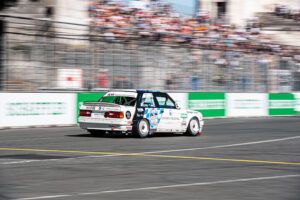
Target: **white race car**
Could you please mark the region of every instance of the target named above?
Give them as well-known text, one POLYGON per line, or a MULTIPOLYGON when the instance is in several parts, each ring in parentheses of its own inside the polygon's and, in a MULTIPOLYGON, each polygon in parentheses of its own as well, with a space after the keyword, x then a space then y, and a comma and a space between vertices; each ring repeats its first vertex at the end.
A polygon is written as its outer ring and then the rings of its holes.
POLYGON ((103 135, 107 132, 113 132, 132 133, 142 138, 149 136, 157 132, 183 133, 187 135, 194 136, 201 135, 204 123, 201 113, 194 111, 180 108, 170 96, 166 93, 157 91, 141 90, 137 90, 133 92, 120 92, 114 91, 108 92, 96 102, 84 102, 80 108, 78 121, 81 128, 88 130, 91 134, 96 136, 103 135))

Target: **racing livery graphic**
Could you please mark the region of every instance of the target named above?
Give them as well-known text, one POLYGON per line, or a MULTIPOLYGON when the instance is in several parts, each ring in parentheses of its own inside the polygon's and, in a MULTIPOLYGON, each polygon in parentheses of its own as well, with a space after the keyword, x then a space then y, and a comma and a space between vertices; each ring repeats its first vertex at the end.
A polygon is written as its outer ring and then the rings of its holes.
POLYGON ((147 108, 146 110, 145 108, 144 118, 148 119, 150 124, 151 129, 152 128, 156 128, 158 124, 160 121, 163 110, 162 108, 147 108))
POLYGON ((180 108, 177 104, 168 94, 164 92, 145 90, 137 90, 128 92, 118 91, 108 92, 96 102, 84 102, 80 107, 78 122, 81 128, 85 129, 93 135, 97 136, 112 132, 131 133, 139 137, 143 138, 158 132, 162 132, 182 133, 191 136, 196 136, 201 134, 204 124, 202 114, 198 112, 180 108))

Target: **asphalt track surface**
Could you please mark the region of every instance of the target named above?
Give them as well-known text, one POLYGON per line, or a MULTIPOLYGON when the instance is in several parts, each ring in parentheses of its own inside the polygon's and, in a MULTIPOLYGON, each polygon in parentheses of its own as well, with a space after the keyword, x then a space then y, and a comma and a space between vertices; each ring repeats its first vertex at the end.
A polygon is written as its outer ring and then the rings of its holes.
POLYGON ((76 200, 105 199, 161 199, 165 200, 184 199, 229 199, 270 199, 275 200, 279 199, 300 200, 300 117, 273 117, 271 118, 217 119, 206 120, 203 135, 196 137, 190 137, 179 135, 161 135, 144 139, 135 138, 130 136, 110 135, 102 137, 93 137, 77 127, 63 127, 20 129, 0 130, 0 199, 34 200, 39 199, 76 200))

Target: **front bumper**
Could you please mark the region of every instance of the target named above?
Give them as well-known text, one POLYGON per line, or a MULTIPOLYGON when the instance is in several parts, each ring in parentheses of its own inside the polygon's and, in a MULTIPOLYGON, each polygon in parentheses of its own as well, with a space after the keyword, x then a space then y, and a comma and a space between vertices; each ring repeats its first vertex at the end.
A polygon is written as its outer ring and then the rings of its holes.
POLYGON ((200 122, 200 131, 198 132, 202 133, 203 127, 204 125, 204 121, 202 119, 200 122))
POLYGON ((117 131, 128 132, 132 131, 132 127, 131 125, 121 124, 106 124, 94 123, 80 122, 79 124, 82 129, 100 130, 111 131, 117 131))

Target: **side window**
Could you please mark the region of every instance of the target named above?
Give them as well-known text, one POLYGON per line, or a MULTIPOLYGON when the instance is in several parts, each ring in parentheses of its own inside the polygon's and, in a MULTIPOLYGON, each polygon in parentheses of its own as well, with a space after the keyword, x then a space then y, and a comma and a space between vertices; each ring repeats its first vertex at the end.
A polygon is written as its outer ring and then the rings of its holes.
POLYGON ((154 99, 153 98, 153 94, 151 93, 144 93, 142 97, 141 103, 141 107, 155 107, 154 99))
POLYGON ((166 101, 166 105, 170 108, 175 108, 176 107, 174 102, 172 100, 168 98, 167 103, 166 101))
POLYGON ((158 103, 161 108, 174 108, 176 107, 174 102, 166 95, 162 94, 157 94, 156 97, 158 103))
POLYGON ((164 107, 166 105, 167 99, 165 96, 157 96, 156 98, 160 107, 164 107))

